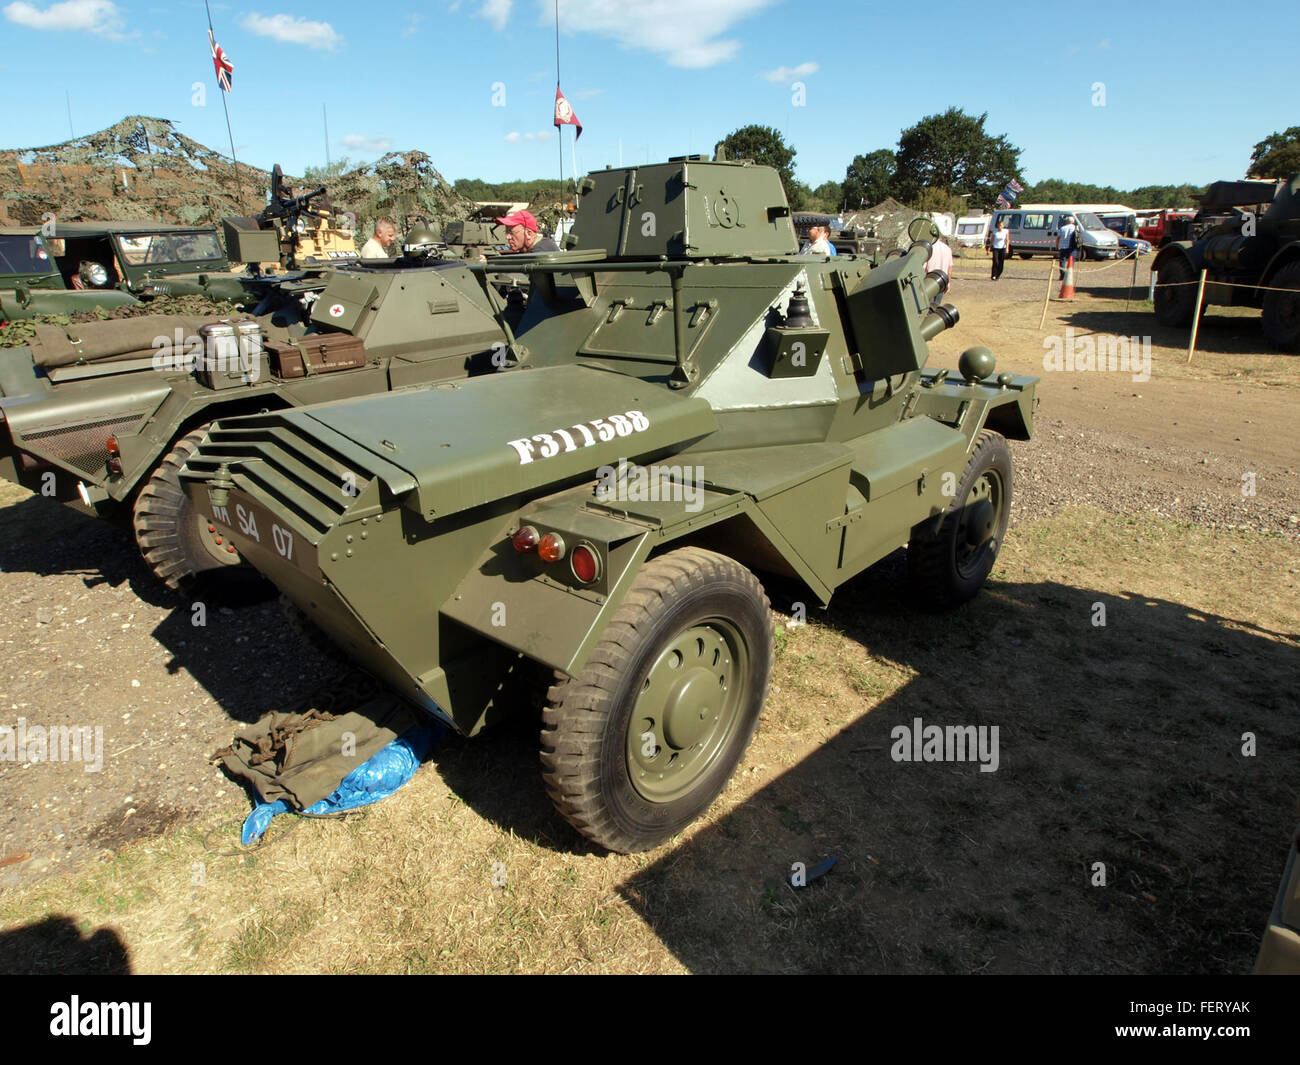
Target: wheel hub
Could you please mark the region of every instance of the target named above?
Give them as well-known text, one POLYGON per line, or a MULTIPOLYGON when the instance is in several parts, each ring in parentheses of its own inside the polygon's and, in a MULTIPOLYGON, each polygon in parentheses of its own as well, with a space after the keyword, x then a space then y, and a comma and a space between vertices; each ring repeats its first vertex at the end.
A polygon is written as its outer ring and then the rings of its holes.
POLYGON ((996 548, 996 534, 1003 504, 1001 481, 991 471, 985 473, 972 488, 961 511, 958 530, 956 564, 960 571, 967 572, 981 564, 985 553, 996 548))
POLYGON ((736 629, 727 621, 714 619, 685 629, 667 642, 649 669, 633 712, 627 740, 628 767, 632 785, 643 797, 656 802, 670 802, 689 791, 709 769, 733 731, 743 696, 743 680, 748 666, 747 653, 736 629))

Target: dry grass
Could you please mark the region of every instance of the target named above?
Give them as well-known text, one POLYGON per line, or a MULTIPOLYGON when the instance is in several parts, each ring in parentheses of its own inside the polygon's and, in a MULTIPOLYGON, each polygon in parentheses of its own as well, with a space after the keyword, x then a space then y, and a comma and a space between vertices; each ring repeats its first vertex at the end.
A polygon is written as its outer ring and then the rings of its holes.
POLYGON ((126 846, 95 867, 5 894, 0 913, 0 953, 46 971, 226 972, 1153 971, 1242 972, 1251 966, 1294 816, 1298 662, 1294 547, 1277 537, 1213 535, 1191 526, 1077 510, 1014 530, 986 594, 951 616, 918 615, 907 606, 897 557, 842 589, 833 608, 790 631, 778 617, 778 663, 762 729, 743 766, 709 815, 681 839, 645 856, 597 854, 548 809, 539 783, 532 722, 522 721, 470 742, 450 741, 404 790, 377 807, 341 820, 277 821, 261 850, 229 854, 243 807, 216 809, 209 821, 126 846), (889 730, 918 716, 935 723, 998 724, 1002 768, 983 775, 972 765, 893 763, 889 730), (792 862, 840 857, 831 873, 800 893, 783 883, 792 862), (1108 887, 1089 886, 1092 862, 1107 863, 1108 887), (1258 735, 1258 755, 1241 757, 1242 732, 1258 735), (1096 601, 1107 604, 1107 626, 1091 624, 1096 601))

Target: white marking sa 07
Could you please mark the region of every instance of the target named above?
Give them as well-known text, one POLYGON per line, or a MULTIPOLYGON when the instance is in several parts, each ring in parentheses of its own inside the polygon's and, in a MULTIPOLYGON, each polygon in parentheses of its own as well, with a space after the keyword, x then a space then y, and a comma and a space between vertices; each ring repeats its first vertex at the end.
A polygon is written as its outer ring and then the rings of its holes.
MULTIPOLYGON (((294 545, 294 534, 275 522, 271 522, 271 539, 277 553, 288 561, 292 561, 294 545)), ((260 543, 262 542, 255 514, 251 508, 246 508, 242 503, 235 506, 238 527, 241 533, 260 543)), ((221 517, 225 517, 225 508, 219 508, 222 512, 221 517)))
POLYGON ((538 458, 547 459, 561 453, 574 451, 580 447, 588 447, 598 442, 606 442, 648 430, 651 421, 641 411, 631 410, 626 412, 607 416, 523 438, 508 441, 508 445, 517 451, 520 464, 527 464, 538 458))

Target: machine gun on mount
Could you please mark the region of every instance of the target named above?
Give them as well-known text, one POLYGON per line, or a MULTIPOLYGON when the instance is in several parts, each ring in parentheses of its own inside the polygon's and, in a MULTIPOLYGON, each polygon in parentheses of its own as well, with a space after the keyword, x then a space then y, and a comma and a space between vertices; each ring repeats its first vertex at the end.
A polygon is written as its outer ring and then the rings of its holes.
POLYGON ((229 217, 223 220, 228 257, 233 261, 247 263, 252 276, 275 272, 277 268, 291 271, 308 270, 354 262, 359 258, 354 238, 355 218, 350 212, 337 213, 330 203, 325 186, 301 195, 294 195, 293 188, 285 180, 281 166, 277 163, 273 169, 268 205, 258 215, 250 217, 229 217))

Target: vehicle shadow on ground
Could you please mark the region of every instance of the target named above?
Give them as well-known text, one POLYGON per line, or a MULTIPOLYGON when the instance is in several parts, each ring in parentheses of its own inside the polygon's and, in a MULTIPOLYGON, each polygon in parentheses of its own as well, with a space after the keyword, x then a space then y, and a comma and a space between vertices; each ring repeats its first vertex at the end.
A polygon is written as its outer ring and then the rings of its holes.
MULTIPOLYGON (((1114 311, 1081 310, 1061 316, 1064 323, 1074 328, 1077 334, 1089 333, 1129 337, 1150 337, 1153 347, 1168 348, 1185 354, 1190 340, 1190 329, 1185 327, 1167 327, 1159 324, 1149 310, 1144 311, 1136 305, 1126 313, 1122 309, 1114 311)), ((1283 359, 1290 357, 1269 347, 1262 334, 1258 319, 1216 315, 1207 313, 1201 322, 1197 337, 1196 353, 1244 355, 1271 354, 1283 359)))
MULTIPOLYGON (((1174 602, 1033 582, 990 584, 976 600, 948 616, 919 615, 904 602, 905 588, 888 571, 897 563, 847 584, 822 620, 861 646, 864 655, 905 668, 913 678, 815 751, 622 885, 622 892, 679 959, 694 972, 1247 972, 1253 963, 1294 826, 1300 729, 1292 694, 1300 680, 1300 637, 1200 613, 1174 602), (924 724, 998 727, 998 768, 986 773, 974 762, 895 761, 895 728, 924 724), (840 859, 830 872, 799 891, 786 882, 796 861, 809 870, 828 857, 840 859), (1093 626, 1097 602, 1106 605, 1106 626, 1093 626), (1244 733, 1253 734, 1256 754, 1243 755, 1244 733)), ((813 658, 801 665, 797 631, 782 652, 783 690, 767 702, 765 731, 778 737, 783 715, 807 713, 839 696, 835 674, 813 658)), ((771 759, 780 750, 761 742, 755 748, 771 759)))
MULTIPOLYGON (((136 597, 153 606, 175 608, 184 605, 188 598, 170 589, 154 575, 141 556, 127 519, 107 520, 89 515, 64 503, 34 495, 5 507, 0 515, 0 572, 27 572, 39 576, 58 574, 79 574, 88 590, 104 585, 117 589, 125 584, 136 597)), ((259 578, 242 576, 231 581, 229 571, 220 571, 195 590, 210 602, 236 608, 265 601, 275 593, 271 586, 259 578)))
POLYGON ((62 915, 51 915, 36 923, 0 933, 0 975, 128 975, 132 972, 128 947, 114 929, 103 927, 86 936, 82 934, 73 918, 62 915))

